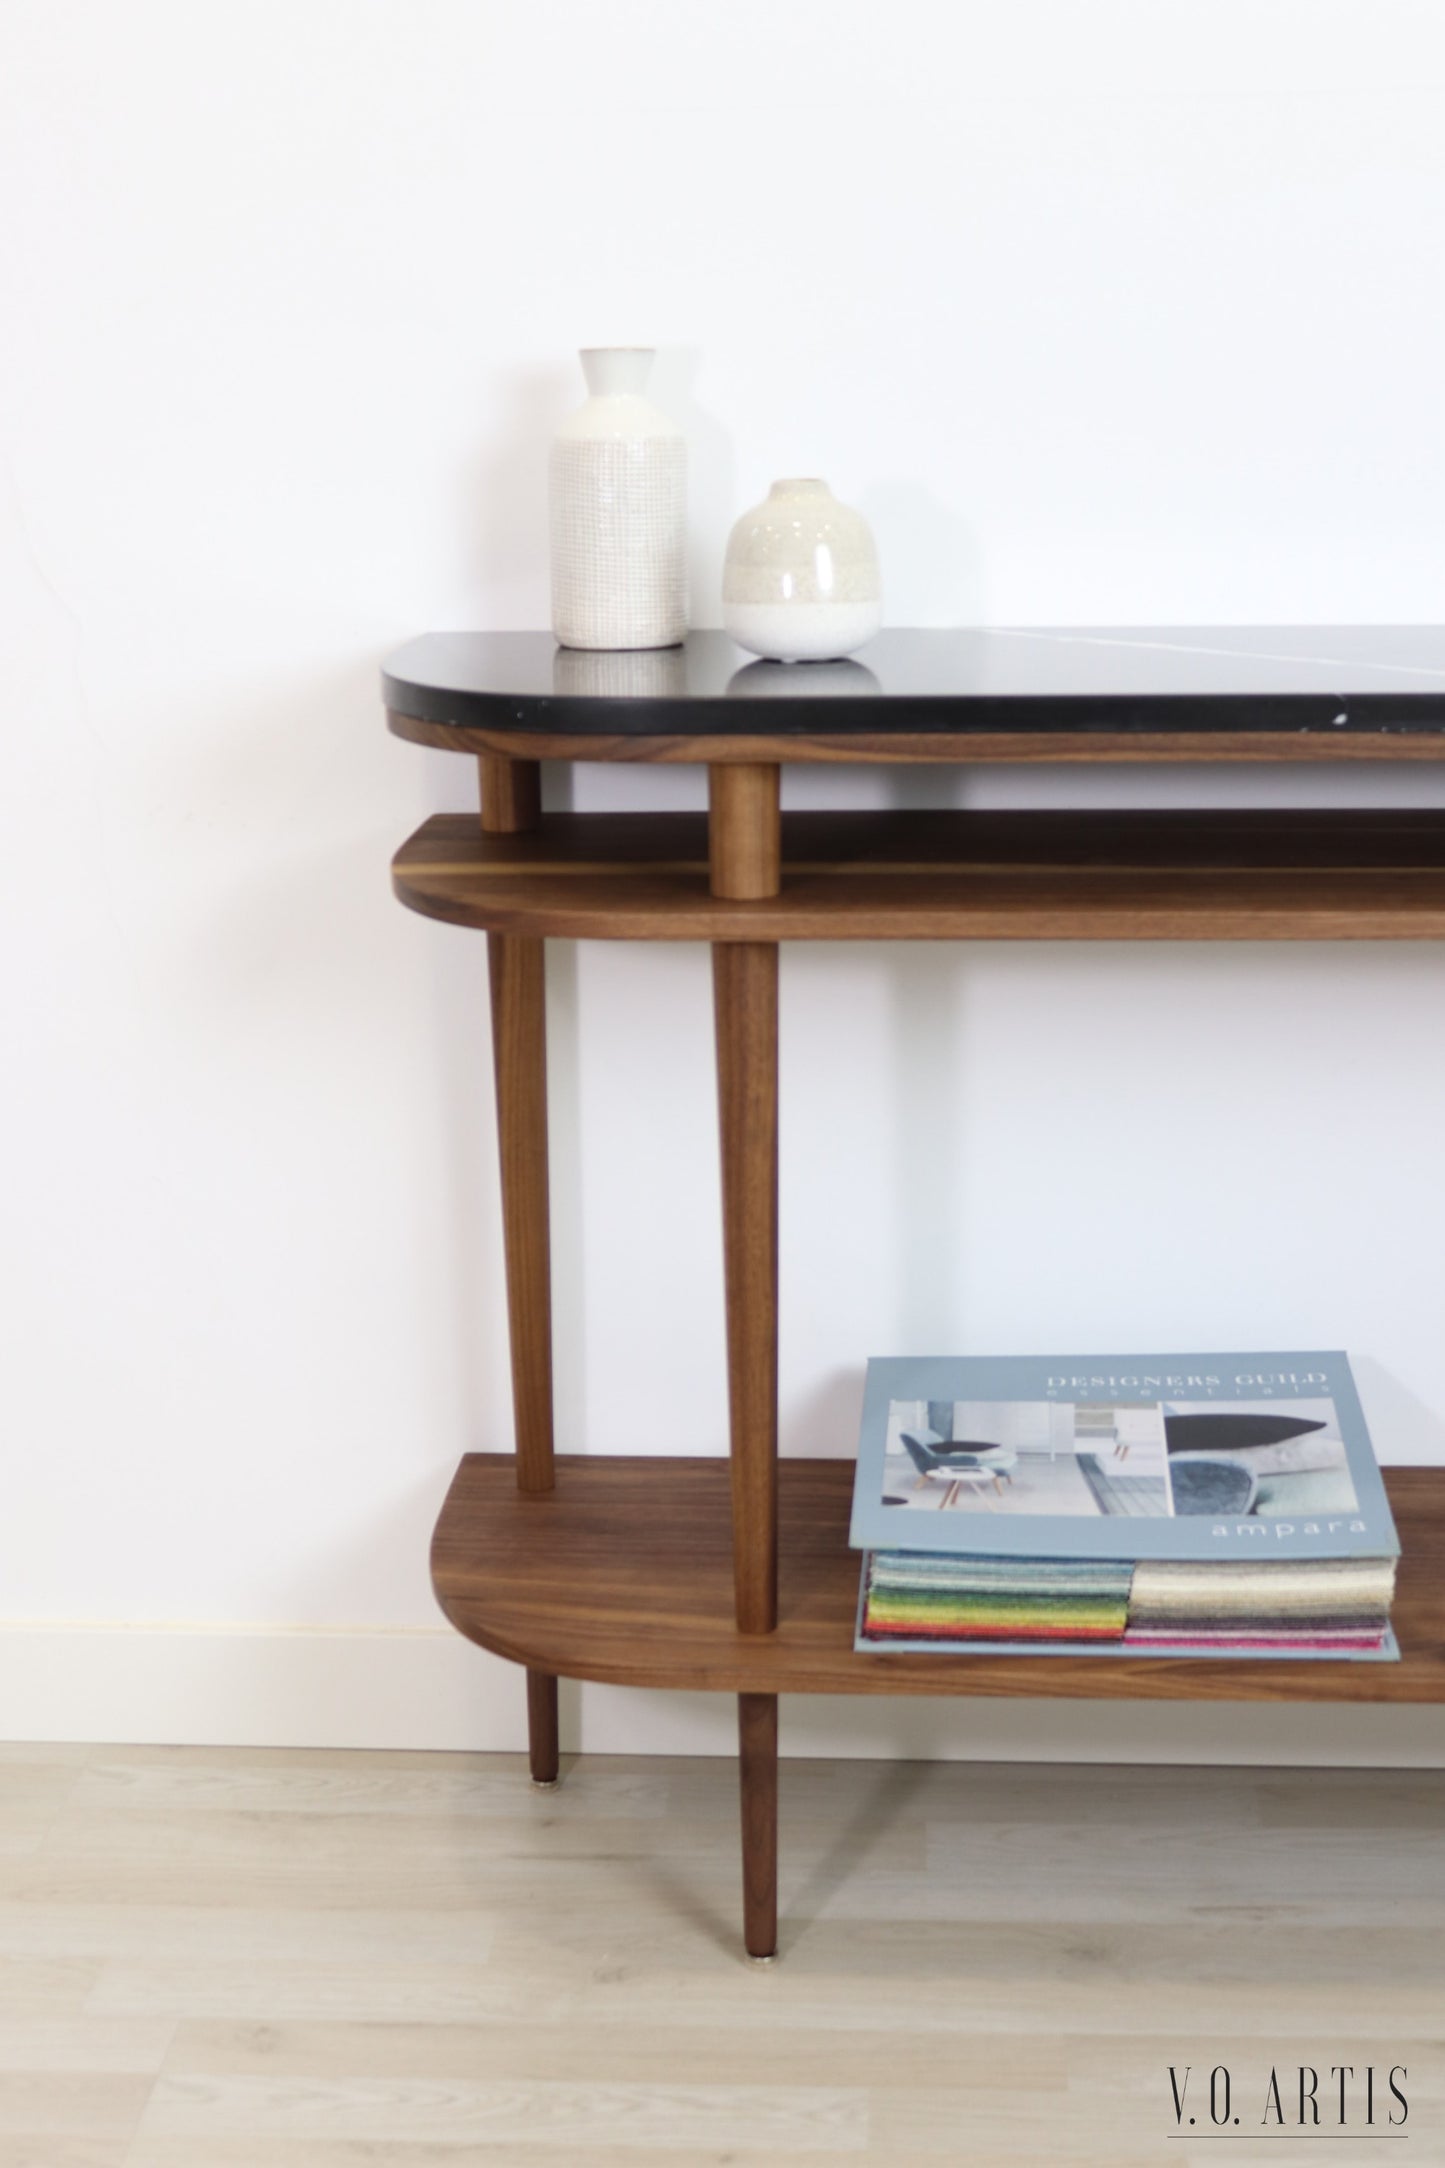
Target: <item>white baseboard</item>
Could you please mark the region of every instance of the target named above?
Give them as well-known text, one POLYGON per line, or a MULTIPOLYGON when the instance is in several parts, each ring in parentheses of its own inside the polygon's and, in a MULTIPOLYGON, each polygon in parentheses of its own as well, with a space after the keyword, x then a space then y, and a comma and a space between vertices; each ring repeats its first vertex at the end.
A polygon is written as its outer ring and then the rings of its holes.
MULTIPOLYGON (((522 1674, 446 1630, 289 1629, 0 1623, 0 1737, 11 1740, 492 1751, 518 1751, 526 1744, 522 1674)), ((785 1697, 781 1713, 784 1754, 871 1758, 1445 1767, 1445 1709, 1415 1708, 809 1697, 785 1697)), ((563 1682, 563 1749, 611 1753, 715 1755, 735 1750, 734 1710, 728 1695, 660 1693, 563 1682)))

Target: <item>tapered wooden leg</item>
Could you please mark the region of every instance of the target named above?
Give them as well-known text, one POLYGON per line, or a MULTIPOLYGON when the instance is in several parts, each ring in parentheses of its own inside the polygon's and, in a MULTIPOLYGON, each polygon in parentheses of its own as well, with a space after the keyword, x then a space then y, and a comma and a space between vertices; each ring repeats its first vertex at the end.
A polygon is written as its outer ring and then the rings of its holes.
MULTIPOLYGON (((715 943, 713 960, 720 1116, 736 1618, 742 1632, 771 1632, 777 1620, 777 1403, 778 953, 776 943, 715 943)), ((710 882, 715 893, 745 900, 776 893, 779 883, 779 771, 775 765, 716 765, 710 769, 710 882)))
POLYGON ((488 941, 504 1238, 519 1488, 530 1493, 553 1488, 553 1438, 546 1084, 544 943, 540 938, 490 933, 488 941))
MULTIPOLYGON (((523 1492, 550 1492, 554 1483, 545 1010, 545 951, 542 939, 492 933, 487 936, 518 1481, 523 1492)), ((484 754, 480 761, 482 827, 490 833, 517 833, 536 828, 540 815, 540 770, 537 763, 484 754)), ((553 1785, 558 1777, 558 1708, 555 1676, 527 1671, 530 1770, 534 1783, 553 1785)))
MULTIPOLYGON (((777 1623, 778 957, 776 943, 717 943, 713 951, 721 1140, 736 1617, 742 1632, 769 1633, 777 1623)), ((777 1917, 777 1696, 744 1693, 738 1697, 745 1949, 760 1962, 775 1957, 777 1917)), ((710 874, 713 893, 746 902, 776 894, 780 884, 780 770, 773 764, 717 764, 710 769, 710 874)))
POLYGON ((775 1694, 742 1694, 738 1696, 744 1924, 744 1944, 749 1957, 758 1960, 775 1957, 777 1940, 778 1737, 778 1700, 775 1694))
POLYGON ((736 1618, 742 1632, 769 1633, 777 1619, 777 1292, 778 1246, 777 1013, 778 957, 776 945, 717 943, 713 950, 720 1116, 736 1618))
POLYGON ((558 1682, 551 1674, 529 1670, 526 1674, 529 1740, 529 1764, 531 1781, 535 1786, 551 1788, 559 1781, 558 1682))

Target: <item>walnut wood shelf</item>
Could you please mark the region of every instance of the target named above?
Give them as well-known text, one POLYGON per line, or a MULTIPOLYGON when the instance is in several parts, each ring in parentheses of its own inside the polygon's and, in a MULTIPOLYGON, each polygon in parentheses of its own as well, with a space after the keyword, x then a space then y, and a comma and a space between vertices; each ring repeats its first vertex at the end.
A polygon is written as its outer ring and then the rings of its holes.
POLYGON ((780 1463, 778 1624, 772 1634, 742 1635, 734 1624, 729 1480, 726 1460, 696 1457, 558 1455, 556 1489, 540 1496, 518 1492, 511 1455, 474 1454, 462 1460, 439 1519, 432 1549, 433 1584, 445 1616, 470 1640, 534 1670, 620 1685, 732 1692, 1085 1697, 1099 1699, 1433 1703, 1445 1701, 1445 1469, 1388 1469, 1385 1476, 1403 1553, 1394 1619, 1403 1654, 1399 1664, 1343 1660, 1271 1661, 857 1653, 853 1647, 861 1557, 846 1544, 854 1468, 853 1460, 785 1460, 780 1463))
POLYGON ((405 843, 392 863, 395 892, 411 909, 449 923, 523 935, 640 940, 1114 939, 1199 940, 1439 939, 1445 936, 1445 813, 1432 811, 1031 813, 903 812, 797 813, 782 816, 782 883, 777 896, 741 903, 710 892, 707 816, 700 814, 551 814, 528 834, 486 834, 466 815, 433 816, 405 843))

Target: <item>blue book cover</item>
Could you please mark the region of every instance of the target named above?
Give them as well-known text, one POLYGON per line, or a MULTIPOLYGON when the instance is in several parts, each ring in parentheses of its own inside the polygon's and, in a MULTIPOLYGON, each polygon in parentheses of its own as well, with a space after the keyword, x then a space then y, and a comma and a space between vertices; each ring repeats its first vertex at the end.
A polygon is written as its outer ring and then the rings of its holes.
POLYGON ((1239 1562, 1396 1557, 1398 1539, 1347 1357, 1339 1351, 1203 1355, 875 1358, 868 1365, 850 1540, 859 1549, 1000 1556, 1239 1562))

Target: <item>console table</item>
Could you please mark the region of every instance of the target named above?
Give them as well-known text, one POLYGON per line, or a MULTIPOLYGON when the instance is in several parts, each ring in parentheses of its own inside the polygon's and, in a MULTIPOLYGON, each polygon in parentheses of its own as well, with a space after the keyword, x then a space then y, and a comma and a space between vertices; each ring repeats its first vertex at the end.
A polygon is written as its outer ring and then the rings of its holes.
POLYGON ((1445 759, 1445 627, 884 633, 850 663, 750 663, 722 633, 695 633, 678 649, 616 654, 559 650, 548 633, 428 635, 398 651, 383 676, 390 728, 403 738, 480 757, 481 818, 430 818, 395 856, 395 893, 416 912, 488 933, 516 1451, 463 1459, 434 1533, 432 1577, 443 1612, 465 1636, 526 1668, 532 1779, 557 1781, 557 1678, 728 1692, 738 1696, 745 1949, 762 1960, 776 1951, 777 1697, 782 1691, 1419 1703, 1445 1701, 1445 1470, 1395 1469, 1386 1478, 1403 1548, 1396 1618, 1400 1664, 854 1653, 858 1557, 846 1544, 853 1461, 777 1461, 777 943, 791 939, 1445 939, 1445 811, 779 812, 783 763, 1348 763, 1445 759), (553 1455, 544 994, 547 937, 709 941, 715 986, 730 1416, 729 1459, 553 1455), (706 763, 707 815, 543 813, 541 761, 706 763))

